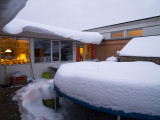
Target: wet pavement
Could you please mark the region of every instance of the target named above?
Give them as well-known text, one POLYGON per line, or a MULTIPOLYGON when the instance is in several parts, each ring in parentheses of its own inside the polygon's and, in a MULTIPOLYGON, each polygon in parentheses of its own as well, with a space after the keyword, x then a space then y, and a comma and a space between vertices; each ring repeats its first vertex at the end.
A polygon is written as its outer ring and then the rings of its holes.
POLYGON ((18 106, 16 101, 13 101, 12 98, 15 94, 15 92, 19 89, 21 88, 17 87, 19 88, 14 87, 16 88, 8 87, 0 87, 0 120, 21 120, 21 119, 18 106))

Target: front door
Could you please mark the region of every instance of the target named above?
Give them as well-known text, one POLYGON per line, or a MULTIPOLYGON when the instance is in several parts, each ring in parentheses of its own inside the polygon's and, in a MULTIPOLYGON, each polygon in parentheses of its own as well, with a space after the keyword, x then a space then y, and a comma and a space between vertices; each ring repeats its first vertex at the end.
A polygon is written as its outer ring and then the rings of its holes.
POLYGON ((76 43, 76 62, 83 61, 84 57, 84 47, 83 43, 76 43))

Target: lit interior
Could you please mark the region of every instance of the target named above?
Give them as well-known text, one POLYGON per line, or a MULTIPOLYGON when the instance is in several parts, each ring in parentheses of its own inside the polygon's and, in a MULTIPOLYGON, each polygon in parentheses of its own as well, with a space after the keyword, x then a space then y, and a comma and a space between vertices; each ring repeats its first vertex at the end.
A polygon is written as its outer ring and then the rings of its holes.
POLYGON ((89 44, 85 44, 85 59, 89 59, 89 44))
POLYGON ((22 64, 25 64, 30 63, 30 46, 29 39, 25 38, 19 38, 13 37, 3 36, 0 38, 1 50, 1 64, 4 65, 22 64))
POLYGON ((120 32, 116 32, 112 33, 112 38, 120 38, 124 37, 124 32, 122 31, 120 32))
POLYGON ((79 45, 79 43, 76 47, 76 61, 78 62, 79 61, 83 61, 83 45, 79 45))
POLYGON ((135 30, 131 30, 127 31, 127 36, 142 36, 143 34, 143 30, 142 29, 139 29, 135 30))

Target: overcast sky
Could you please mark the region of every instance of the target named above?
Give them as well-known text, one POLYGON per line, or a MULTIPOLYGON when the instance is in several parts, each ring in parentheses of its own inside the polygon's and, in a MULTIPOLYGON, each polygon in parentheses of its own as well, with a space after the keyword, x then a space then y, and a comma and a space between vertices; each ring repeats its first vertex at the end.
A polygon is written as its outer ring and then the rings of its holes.
POLYGON ((28 20, 54 26, 57 27, 61 27, 78 30, 84 30, 99 27, 115 24, 134 20, 150 17, 156 16, 160 15, 160 0, 28 0, 28 1, 24 9, 21 11, 19 13, 16 17, 17 18, 28 20))

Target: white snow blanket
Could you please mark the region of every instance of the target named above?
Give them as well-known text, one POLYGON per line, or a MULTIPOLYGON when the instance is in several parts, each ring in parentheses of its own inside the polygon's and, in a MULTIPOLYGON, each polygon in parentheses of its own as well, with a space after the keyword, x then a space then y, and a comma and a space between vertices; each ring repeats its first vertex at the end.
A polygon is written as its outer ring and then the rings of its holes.
POLYGON ((54 35, 60 36, 65 38, 69 38, 73 40, 76 40, 81 42, 88 43, 100 44, 103 38, 103 37, 100 33, 96 32, 84 32, 73 30, 62 28, 55 27, 43 24, 30 21, 23 20, 21 19, 16 19, 16 18, 14 19, 9 23, 5 26, 3 27, 3 31, 7 33, 14 34, 18 34, 24 31, 27 31, 35 33, 40 33, 54 35))
POLYGON ((53 109, 45 107, 42 102, 42 99, 51 99, 55 98, 55 96, 53 92, 53 79, 51 80, 41 79, 36 81, 35 81, 32 83, 31 83, 25 87, 22 88, 16 92, 16 96, 13 97, 13 100, 17 100, 19 105, 21 115, 21 119, 24 120, 64 120, 63 116, 60 114, 55 112, 53 109))
POLYGON ((110 56, 112 57, 108 57, 105 61, 114 62, 118 62, 118 58, 114 56, 110 56))
POLYGON ((150 62, 79 62, 77 63, 70 63, 62 65, 58 70, 56 74, 54 79, 54 83, 59 90, 69 96, 79 100, 90 104, 91 105, 99 107, 109 108, 113 110, 118 110, 123 111, 126 113, 132 113, 132 112, 136 113, 152 115, 156 115, 160 116, 160 66, 154 63, 150 62))
POLYGON ((148 36, 150 37, 145 37, 133 38, 122 50, 117 52, 120 56, 134 56, 149 57, 160 57, 160 36, 148 36))

